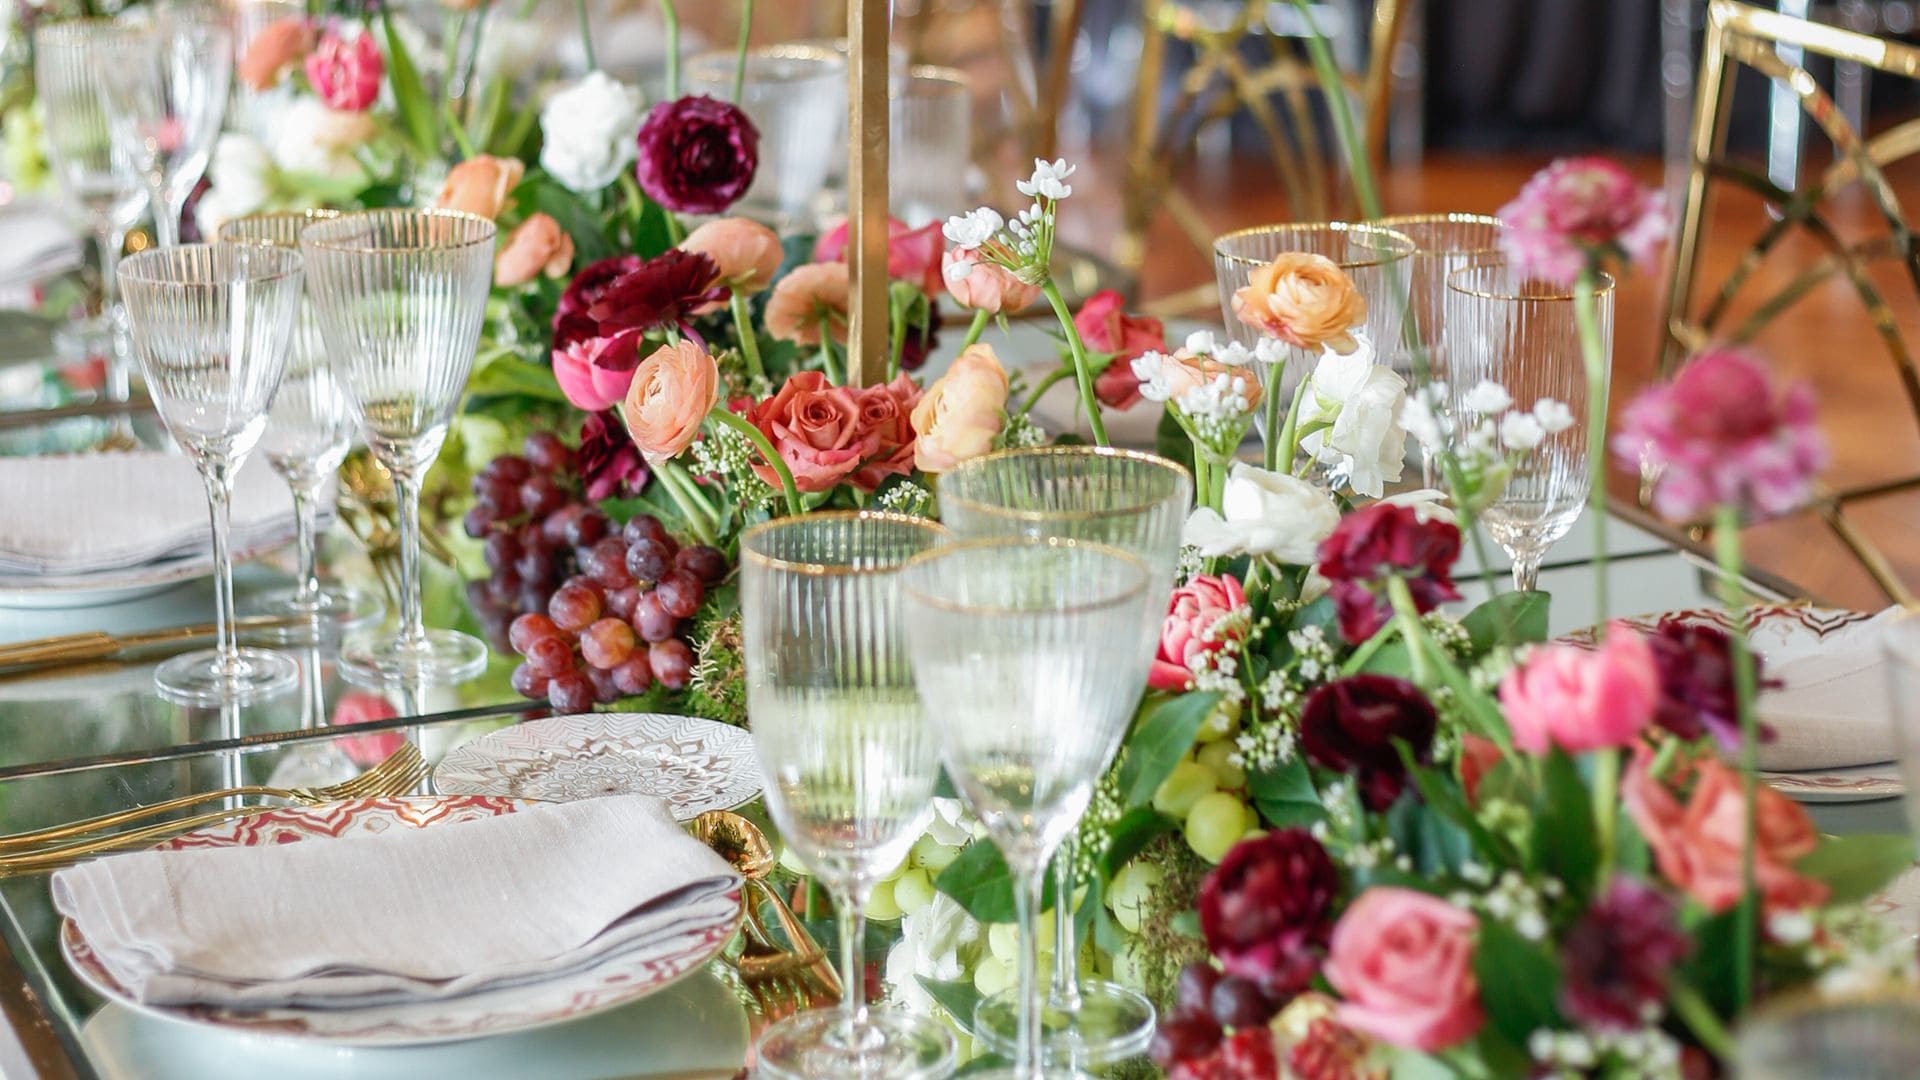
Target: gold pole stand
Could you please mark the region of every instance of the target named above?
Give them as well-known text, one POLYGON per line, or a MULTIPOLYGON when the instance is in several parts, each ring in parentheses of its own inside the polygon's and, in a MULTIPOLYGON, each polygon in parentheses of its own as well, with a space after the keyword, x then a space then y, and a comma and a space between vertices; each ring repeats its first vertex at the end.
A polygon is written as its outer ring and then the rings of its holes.
POLYGON ((857 387, 885 382, 888 351, 888 179, 890 130, 888 101, 890 0, 851 0, 847 3, 849 48, 848 207, 851 308, 847 365, 848 381, 857 387))

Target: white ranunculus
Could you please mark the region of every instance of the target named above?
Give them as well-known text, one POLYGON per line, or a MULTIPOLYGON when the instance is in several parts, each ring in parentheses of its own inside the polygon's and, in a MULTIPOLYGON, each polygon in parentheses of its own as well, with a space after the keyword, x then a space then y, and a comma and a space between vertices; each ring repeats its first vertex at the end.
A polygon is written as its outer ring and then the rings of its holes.
POLYGON ((1298 478, 1240 463, 1233 464, 1223 490, 1223 514, 1203 507, 1191 514, 1183 532, 1183 541, 1209 558, 1243 554, 1267 556, 1286 564, 1309 565, 1314 561, 1319 544, 1338 527, 1340 512, 1330 493, 1298 478))
POLYGON ((932 801, 933 815, 926 830, 935 842, 947 847, 962 847, 974 839, 972 820, 965 808, 965 804, 957 799, 935 797, 932 801))
POLYGON ((256 212, 265 207, 273 193, 276 164, 267 148, 251 137, 234 132, 220 135, 212 153, 206 174, 210 185, 196 204, 196 221, 203 236, 213 237, 224 222, 256 212))
POLYGON ((1348 486, 1359 495, 1379 497, 1386 483, 1398 479, 1403 471, 1407 431, 1400 424, 1407 383, 1388 367, 1373 363, 1371 354, 1365 350, 1344 357, 1327 351, 1312 374, 1312 386, 1302 409, 1301 426, 1324 425, 1301 439, 1301 448, 1347 477, 1348 486))
POLYGON ((636 138, 642 119, 642 93, 595 69, 577 82, 549 97, 541 112, 543 143, 540 160, 542 168, 563 186, 578 194, 596 192, 613 182, 636 155, 636 138))
POLYGON ((1448 497, 1444 491, 1431 488, 1425 488, 1393 495, 1380 501, 1384 503, 1414 508, 1419 521, 1423 523, 1434 520, 1450 523, 1456 521, 1453 511, 1444 504, 1448 497))
POLYGON ((351 152, 375 135, 375 122, 365 113, 332 110, 315 97, 301 97, 290 103, 279 118, 273 140, 273 157, 281 169, 330 177, 354 176, 363 171, 351 152))
POLYGON ((897 989, 901 1004, 913 1012, 924 1016, 932 1014, 935 1003, 920 985, 916 975, 937 981, 956 981, 967 975, 961 949, 981 939, 982 927, 954 899, 942 893, 936 893, 931 903, 902 918, 900 939, 887 956, 885 972, 888 984, 897 989))

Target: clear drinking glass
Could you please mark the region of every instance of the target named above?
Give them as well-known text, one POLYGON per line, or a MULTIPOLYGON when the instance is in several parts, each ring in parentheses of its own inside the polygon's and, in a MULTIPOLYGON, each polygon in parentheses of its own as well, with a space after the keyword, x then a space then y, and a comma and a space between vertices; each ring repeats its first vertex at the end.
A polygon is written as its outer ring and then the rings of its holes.
POLYGON ((1826 999, 1810 994, 1758 1008, 1736 1032, 1733 1075, 1745 1080, 1906 1080, 1914 1075, 1915 1062, 1920 1060, 1920 1000, 1909 989, 1858 998, 1826 999))
POLYGON ((52 172, 66 200, 83 219, 94 236, 100 272, 101 301, 99 319, 76 329, 87 342, 87 350, 109 356, 106 395, 112 400, 127 400, 129 393, 127 358, 118 346, 116 330, 121 324, 115 268, 126 241, 126 231, 138 222, 147 202, 146 191, 128 156, 117 147, 110 134, 101 73, 105 67, 103 42, 129 31, 108 19, 81 19, 38 27, 34 33, 35 89, 45 114, 44 137, 52 172))
MULTIPOLYGON (((1083 446, 1010 450, 965 461, 940 477, 941 518, 960 540, 1020 537, 1091 541, 1115 547, 1141 560, 1151 571, 1149 594, 1165 598, 1175 582, 1182 529, 1193 500, 1191 474, 1174 462, 1147 453, 1083 446)), ((1055 963, 1041 1035, 1049 1062, 1094 1067, 1139 1055, 1151 1040, 1157 1015, 1146 997, 1111 982, 1079 980, 1072 905, 1060 900, 1074 895, 1073 843, 1070 836, 1055 860, 1055 963)), ((974 1016, 974 1032, 997 1052, 1014 1050, 1021 1002, 1015 990, 982 1001, 974 1016)), ((1151 654, 1162 621, 1163 607, 1148 603, 1141 648, 1151 654)))
POLYGON ((764 1075, 788 1077, 935 1077, 950 1072, 956 1048, 941 1025, 906 1013, 869 1010, 864 1003, 860 944, 864 939, 864 908, 874 885, 902 861, 928 822, 938 774, 937 750, 914 687, 900 603, 901 572, 910 559, 943 543, 947 531, 927 519, 876 513, 818 513, 769 522, 743 534, 741 595, 749 709, 769 807, 783 837, 833 895, 840 922, 842 1008, 806 1012, 768 1028, 758 1045, 757 1068, 764 1075))
POLYGON ((156 686, 169 698, 195 704, 229 704, 293 688, 299 679, 295 661, 277 653, 236 646, 231 567, 228 543, 232 478, 261 437, 270 405, 285 370, 302 281, 302 258, 295 252, 258 246, 217 244, 178 246, 139 253, 122 262, 118 272, 127 307, 133 346, 158 413, 177 444, 195 461, 207 484, 216 566, 217 648, 172 658, 155 669, 156 686))
MULTIPOLYGON (((1546 550, 1570 530, 1588 498, 1588 393, 1572 290, 1560 285, 1521 277, 1499 262, 1456 270, 1448 279, 1445 321, 1451 406, 1456 426, 1464 431, 1477 421, 1464 410, 1464 397, 1482 380, 1504 386, 1517 408, 1529 408, 1540 398, 1553 398, 1569 407, 1575 423, 1547 437, 1517 461, 1500 496, 1479 516, 1488 533, 1510 556, 1516 590, 1533 591, 1546 550)), ((1612 357, 1614 281, 1603 273, 1595 306, 1604 354, 1612 357)))
POLYGON ((971 157, 971 90, 965 73, 951 68, 916 66, 893 94, 891 113, 890 201, 893 215, 912 228, 968 210, 967 181, 971 157))
MULTIPOLYGON (((385 607, 374 594, 340 585, 322 586, 317 569, 316 519, 319 500, 349 451, 356 421, 329 355, 311 304, 303 302, 297 317, 287 370, 271 409, 260 447, 292 491, 297 521, 298 578, 293 588, 254 595, 248 606, 250 614, 309 617, 308 624, 286 627, 288 640, 361 628, 379 619, 385 607)), ((335 211, 311 210, 257 214, 224 223, 218 237, 225 242, 265 244, 298 251, 300 233, 311 223, 338 217, 335 211)))
POLYGON ((1044 1036, 1045 991, 1038 970, 1039 938, 1036 925, 1048 862, 1085 812, 1094 786, 1122 740, 1144 687, 1151 653, 1143 633, 1151 598, 1158 598, 1147 563, 1114 547, 1069 540, 1025 538, 960 542, 918 557, 906 570, 903 595, 914 674, 948 774, 971 811, 980 818, 1013 874, 1019 927, 1019 1009, 1013 1068, 982 1075, 1030 1078, 1048 1076, 1044 1036))
MULTIPOLYGON (((1447 379, 1443 329, 1448 277, 1457 270, 1501 259, 1500 238, 1505 226, 1497 216, 1462 213, 1431 213, 1386 217, 1375 223, 1407 236, 1416 246, 1408 261, 1409 315, 1428 353, 1429 369, 1434 379, 1447 379)), ((1391 345, 1404 358, 1405 336, 1391 345)))
POLYGON ((223 11, 210 5, 172 4, 157 7, 146 22, 123 21, 127 32, 113 35, 100 56, 112 137, 146 184, 155 224, 157 247, 177 245, 186 200, 205 172, 228 102, 232 64, 232 37, 223 11))
MULTIPOLYGON (((811 225, 815 201, 826 190, 834 159, 846 157, 847 80, 845 60, 831 50, 789 43, 748 51, 745 78, 738 104, 760 132, 758 173, 735 211, 781 226, 811 225)), ((685 69, 686 91, 732 101, 736 58, 731 50, 702 54, 691 59, 685 69)))
POLYGON ((385 209, 344 215, 308 225, 299 238, 309 273, 308 294, 335 369, 372 453, 393 479, 399 516, 402 568, 400 624, 396 635, 369 633, 348 638, 341 649, 341 669, 356 682, 419 684, 459 682, 481 673, 487 661, 486 645, 474 637, 453 630, 425 629, 420 612, 420 482, 439 452, 472 368, 491 280, 496 230, 493 222, 470 214, 437 210, 385 209))

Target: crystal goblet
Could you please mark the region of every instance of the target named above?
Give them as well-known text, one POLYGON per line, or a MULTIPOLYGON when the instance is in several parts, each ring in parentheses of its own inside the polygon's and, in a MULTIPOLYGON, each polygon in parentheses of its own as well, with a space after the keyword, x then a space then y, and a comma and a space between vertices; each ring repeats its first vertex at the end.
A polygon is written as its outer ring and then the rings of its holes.
POLYGON ((185 204, 206 170, 226 110, 232 70, 232 36, 223 11, 211 6, 169 4, 159 6, 147 21, 133 22, 123 16, 123 31, 110 37, 99 55, 113 141, 146 183, 155 226, 157 247, 177 245, 185 204))

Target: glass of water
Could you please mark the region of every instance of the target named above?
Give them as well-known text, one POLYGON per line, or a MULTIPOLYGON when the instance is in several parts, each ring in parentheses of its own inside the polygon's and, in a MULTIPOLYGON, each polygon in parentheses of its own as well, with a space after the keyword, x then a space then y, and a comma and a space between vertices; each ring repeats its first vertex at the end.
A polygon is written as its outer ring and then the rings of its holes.
POLYGON ((968 210, 967 187, 971 156, 971 91, 965 73, 951 68, 918 66, 893 90, 891 114, 890 200, 894 217, 915 228, 968 210))

